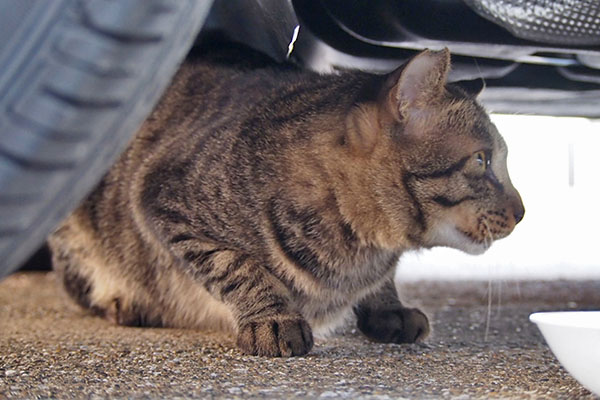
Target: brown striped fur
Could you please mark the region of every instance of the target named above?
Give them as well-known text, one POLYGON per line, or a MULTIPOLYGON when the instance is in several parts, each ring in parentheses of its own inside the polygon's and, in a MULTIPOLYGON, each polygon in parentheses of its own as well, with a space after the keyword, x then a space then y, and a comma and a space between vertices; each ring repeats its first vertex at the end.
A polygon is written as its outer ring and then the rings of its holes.
POLYGON ((80 304, 119 324, 184 327, 224 330, 236 334, 239 347, 246 353, 273 356, 301 355, 311 350, 314 333, 327 333, 355 311, 360 329, 374 341, 411 342, 423 339, 430 330, 426 316, 418 310, 402 307, 392 280, 396 264, 403 251, 442 245, 479 254, 494 240, 508 235, 523 216, 523 206, 506 173, 506 148, 498 132, 480 106, 460 89, 446 84, 450 53, 424 51, 389 76, 375 76, 354 72, 323 76, 271 63, 250 52, 239 50, 191 57, 176 75, 174 82, 129 147, 93 193, 50 238, 55 267, 65 281, 65 288, 80 304))

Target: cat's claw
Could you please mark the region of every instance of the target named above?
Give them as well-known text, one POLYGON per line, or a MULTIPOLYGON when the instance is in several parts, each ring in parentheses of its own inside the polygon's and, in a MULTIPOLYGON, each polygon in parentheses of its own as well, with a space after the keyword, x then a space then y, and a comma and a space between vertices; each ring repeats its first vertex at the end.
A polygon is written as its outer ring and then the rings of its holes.
POLYGON ((301 317, 279 316, 274 316, 264 319, 254 320, 241 324, 238 331, 237 344, 240 349, 247 354, 260 356, 279 357, 299 356, 308 353, 313 345, 313 337, 311 329, 307 322, 301 317))
POLYGON ((430 331, 430 327, 427 316, 421 311, 415 308, 407 308, 399 306, 395 307, 373 309, 363 308, 357 311, 357 327, 370 339, 378 342, 391 343, 412 343, 419 342, 425 339, 430 331))

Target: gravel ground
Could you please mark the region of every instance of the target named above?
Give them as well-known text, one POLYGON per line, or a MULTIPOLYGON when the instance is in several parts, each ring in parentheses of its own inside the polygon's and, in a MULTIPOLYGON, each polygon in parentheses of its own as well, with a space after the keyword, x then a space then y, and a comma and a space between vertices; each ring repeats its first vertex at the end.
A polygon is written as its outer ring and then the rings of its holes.
POLYGON ((435 330, 424 345, 386 345, 369 343, 351 327, 336 337, 318 341, 310 354, 304 357, 285 359, 270 359, 240 355, 229 337, 187 330, 124 328, 111 325, 103 320, 87 314, 72 304, 60 290, 52 273, 19 273, 0 282, 0 398, 272 398, 357 398, 376 399, 399 398, 595 398, 560 367, 536 328, 527 318, 532 311, 600 308, 600 281, 504 282, 423 282, 400 285, 403 295, 411 304, 425 308, 431 318, 435 330))

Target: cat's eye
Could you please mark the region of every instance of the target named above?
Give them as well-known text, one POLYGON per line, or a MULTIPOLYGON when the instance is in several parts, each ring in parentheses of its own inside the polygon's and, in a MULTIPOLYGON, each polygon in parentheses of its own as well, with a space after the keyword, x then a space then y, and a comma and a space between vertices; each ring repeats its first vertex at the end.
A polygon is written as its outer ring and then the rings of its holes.
POLYGON ((483 151, 479 151, 474 153, 472 157, 472 168, 474 172, 482 173, 486 171, 490 165, 491 161, 490 157, 483 151))

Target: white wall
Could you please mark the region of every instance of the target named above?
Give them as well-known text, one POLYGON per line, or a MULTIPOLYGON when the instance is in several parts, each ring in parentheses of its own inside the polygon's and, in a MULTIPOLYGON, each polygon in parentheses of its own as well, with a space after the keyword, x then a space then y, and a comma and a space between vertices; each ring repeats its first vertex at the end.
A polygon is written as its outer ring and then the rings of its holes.
POLYGON ((505 139, 509 148, 508 167, 514 185, 521 194, 526 210, 525 217, 510 236, 495 243, 488 252, 480 256, 470 256, 455 250, 440 248, 402 256, 398 270, 399 280, 442 279, 600 279, 600 121, 572 118, 525 116, 493 115, 492 118, 505 139))

